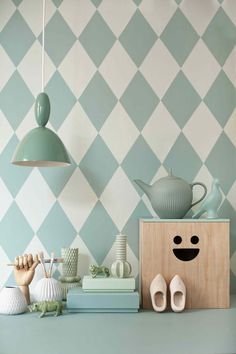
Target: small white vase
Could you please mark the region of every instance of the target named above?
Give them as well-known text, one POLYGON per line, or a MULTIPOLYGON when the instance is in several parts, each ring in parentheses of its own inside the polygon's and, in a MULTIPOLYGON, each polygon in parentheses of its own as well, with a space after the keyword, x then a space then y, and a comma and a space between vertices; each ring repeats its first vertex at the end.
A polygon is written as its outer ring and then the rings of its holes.
POLYGON ((12 315, 23 313, 26 311, 27 307, 27 303, 25 298, 23 294, 19 288, 17 287, 5 287, 1 290, 0 295, 0 312, 1 314, 12 315))
POLYGON ((63 297, 63 290, 60 282, 53 278, 41 278, 37 283, 35 287, 34 296, 36 301, 61 301, 63 297))

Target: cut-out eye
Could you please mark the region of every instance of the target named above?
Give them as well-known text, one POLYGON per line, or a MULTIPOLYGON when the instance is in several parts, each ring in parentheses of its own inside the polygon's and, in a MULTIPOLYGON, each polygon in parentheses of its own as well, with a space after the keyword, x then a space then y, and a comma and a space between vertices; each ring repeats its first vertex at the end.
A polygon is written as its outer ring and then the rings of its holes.
POLYGON ((173 240, 175 244, 179 244, 183 241, 182 240, 181 236, 177 235, 178 236, 175 236, 173 240))
POLYGON ((192 244, 196 244, 200 241, 199 240, 198 236, 195 235, 191 237, 191 242, 192 244))

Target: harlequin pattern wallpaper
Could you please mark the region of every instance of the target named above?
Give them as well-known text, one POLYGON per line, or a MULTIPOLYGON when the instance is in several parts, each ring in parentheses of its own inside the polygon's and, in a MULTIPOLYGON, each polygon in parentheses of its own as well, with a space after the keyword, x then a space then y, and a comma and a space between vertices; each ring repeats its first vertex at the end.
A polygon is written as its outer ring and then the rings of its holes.
MULTIPOLYGON (((128 235, 128 257, 133 267, 134 276, 138 276, 138 218, 155 215, 148 201, 139 188, 133 183, 133 179, 138 178, 150 183, 172 171, 189 182, 200 181, 210 187, 213 178, 218 176, 222 188, 223 200, 219 216, 231 218, 231 280, 232 291, 236 291, 236 113, 235 109, 236 61, 236 0, 47 0, 46 25, 46 68, 45 72, 46 90, 51 100, 51 114, 49 126, 61 137, 71 155, 72 165, 67 168, 25 168, 12 166, 10 162, 16 145, 28 131, 36 125, 34 118, 34 101, 41 88, 41 60, 42 2, 38 0, 1 0, 0 5, 0 285, 13 283, 12 268, 5 266, 19 254, 43 250, 47 257, 53 250, 59 257, 61 247, 80 247, 79 267, 81 276, 87 272, 89 264, 93 263, 110 265, 113 259, 115 235, 120 232, 128 235)), ((59 275, 60 268, 54 267, 54 276, 59 275)), ((195 189, 195 198, 200 196, 201 190, 195 189)))

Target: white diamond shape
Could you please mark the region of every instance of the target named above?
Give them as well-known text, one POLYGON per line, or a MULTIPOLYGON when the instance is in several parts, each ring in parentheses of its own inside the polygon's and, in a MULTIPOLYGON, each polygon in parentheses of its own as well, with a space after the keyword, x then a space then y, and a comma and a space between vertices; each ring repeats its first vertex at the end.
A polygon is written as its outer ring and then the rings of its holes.
POLYGON ((176 1, 158 0, 150 0, 146 1, 142 1, 139 7, 140 10, 150 25, 151 25, 158 35, 160 35, 164 29, 175 12, 178 5, 174 2, 176 1))
POLYGON ((58 133, 64 143, 71 154, 78 165, 94 140, 97 135, 97 131, 96 130, 87 116, 78 103, 77 102, 68 116, 63 123, 58 131, 58 133))
POLYGON ((5 117, 1 110, 0 111, 0 130, 1 134, 0 145, 0 154, 6 146, 9 141, 14 133, 14 132, 11 126, 8 121, 5 117))
POLYGON ((204 97, 213 83, 219 73, 221 68, 217 61, 202 40, 199 40, 198 42, 188 57, 184 64, 182 69, 186 76, 202 98, 204 97))
POLYGON ((0 290, 9 277, 12 271, 12 267, 6 265, 13 261, 14 260, 10 260, 7 256, 7 255, 1 246, 0 247, 0 290))
POLYGON ((81 278, 89 273, 89 266, 92 264, 97 264, 94 258, 89 250, 78 234, 77 236, 73 241, 73 243, 69 246, 72 248, 77 248, 79 249, 78 264, 78 275, 82 276, 81 277, 81 278))
POLYGON ((195 111, 192 116, 184 127, 183 131, 190 143, 203 161, 205 160, 219 137, 222 131, 221 127, 206 105, 202 102, 195 111))
POLYGON ((236 22, 236 1, 234 0, 224 0, 222 4, 222 7, 228 16, 235 25, 236 22))
POLYGON ((236 148, 236 108, 233 113, 227 123, 225 127, 224 126, 224 131, 228 137, 234 145, 236 148))
POLYGON ((228 57, 223 67, 223 69, 226 74, 236 88, 236 47, 235 47, 228 57))
POLYGON ((0 7, 0 32, 1 32, 5 25, 6 25, 10 18, 13 14, 16 9, 11 0, 1 0, 0 7))
POLYGON ((59 11, 71 29, 77 37, 80 35, 92 17, 96 9, 92 4, 92 2, 87 0, 64 0, 59 8, 59 11))
POLYGON ((96 195, 93 191, 86 179, 79 169, 76 169, 63 190, 58 199, 59 202, 64 211, 73 225, 75 229, 79 231, 84 223, 91 212, 97 201, 96 195))
POLYGON ((124 172, 121 167, 119 167, 107 185, 101 196, 100 200, 107 211, 120 231, 121 231, 130 216, 137 205, 140 199, 138 194, 124 172))
POLYGON ((154 152, 157 155, 161 162, 163 162, 176 140, 180 133, 180 129, 170 114, 167 110, 162 103, 160 103, 148 121, 143 129, 142 134, 148 144, 154 152))
MULTIPOLYGON (((22 60, 19 66, 18 65, 18 70, 24 80, 35 97, 41 92, 41 45, 36 40, 22 60)), ((56 69, 52 62, 45 52, 45 85, 49 81, 56 69)))
POLYGON ((34 231, 37 231, 50 210, 55 202, 56 198, 51 191, 46 182, 37 169, 34 169, 29 176, 20 190, 16 197, 16 201, 18 205, 28 222, 30 224, 34 231))
POLYGON ((236 251, 235 251, 232 256, 230 262, 230 266, 231 270, 236 277, 236 251))
MULTIPOLYGON (((0 91, 1 91, 15 70, 15 67, 10 59, 6 53, 3 49, 1 45, 0 48, 0 64, 1 62, 0 69, 0 78, 1 76, 0 84, 0 91)), ((1 14, 1 9, 0 12, 1 14)))
POLYGON ((219 4, 217 0, 208 1, 202 0, 183 0, 180 5, 181 10, 198 33, 200 35, 202 35, 206 29, 219 7, 219 4))
POLYGON ((162 98, 170 85, 179 71, 179 67, 173 57, 162 42, 162 41, 158 40, 154 45, 148 54, 141 66, 140 69, 141 72, 153 89, 157 94, 159 98, 162 98))
POLYGON ((0 177, 0 193, 1 197, 0 210, 0 219, 2 219, 5 214, 10 206, 13 200, 13 198, 11 194, 4 183, 2 179, 0 177))
POLYGON ((81 95, 84 90, 93 76, 96 70, 96 68, 92 61, 86 52, 78 41, 72 46, 72 47, 60 65, 58 69, 65 81, 68 85, 74 94, 77 98, 81 95))
MULTIPOLYGON (((139 271, 139 263, 137 257, 136 257, 131 249, 127 243, 127 260, 131 265, 132 269, 131 274, 130 276, 135 277, 138 275, 139 271)), ((102 263, 109 268, 111 268, 112 263, 116 260, 116 247, 115 240, 111 248, 102 263)), ((128 243, 128 239, 129 235, 127 235, 127 241, 128 243)))
MULTIPOLYGON (((25 1, 22 1, 19 7, 18 8, 22 15, 36 37, 38 37, 42 31, 42 1, 23 0, 25 1)), ((45 18, 45 25, 47 24, 55 12, 56 8, 52 2, 53 1, 47 1, 46 5, 45 18)))
POLYGON ((139 131, 131 120, 122 106, 118 103, 105 123, 101 129, 100 134, 107 145, 119 163, 121 163, 128 152, 136 140, 139 135, 139 131))
POLYGON ((236 212, 236 197, 235 199, 236 193, 236 182, 234 182, 234 183, 229 191, 227 195, 227 198, 235 210, 236 212))
POLYGON ((130 20, 136 9, 136 5, 135 7, 133 0, 103 0, 99 8, 99 11, 105 20, 108 25, 116 36, 116 37, 120 37, 119 36, 126 26, 130 20))
POLYGON ((102 63, 99 69, 100 73, 101 73, 108 84, 119 99, 130 82, 132 78, 136 72, 136 68, 132 61, 124 49, 119 42, 116 42, 102 63))

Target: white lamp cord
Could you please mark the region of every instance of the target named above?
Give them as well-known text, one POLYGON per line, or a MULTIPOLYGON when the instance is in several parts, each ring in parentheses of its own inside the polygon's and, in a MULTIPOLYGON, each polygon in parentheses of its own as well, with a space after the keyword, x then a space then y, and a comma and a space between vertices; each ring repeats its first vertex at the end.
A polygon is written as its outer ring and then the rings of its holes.
POLYGON ((44 81, 45 59, 45 16, 46 4, 46 0, 43 0, 43 8, 42 25, 43 28, 42 33, 42 92, 44 92, 44 81))

